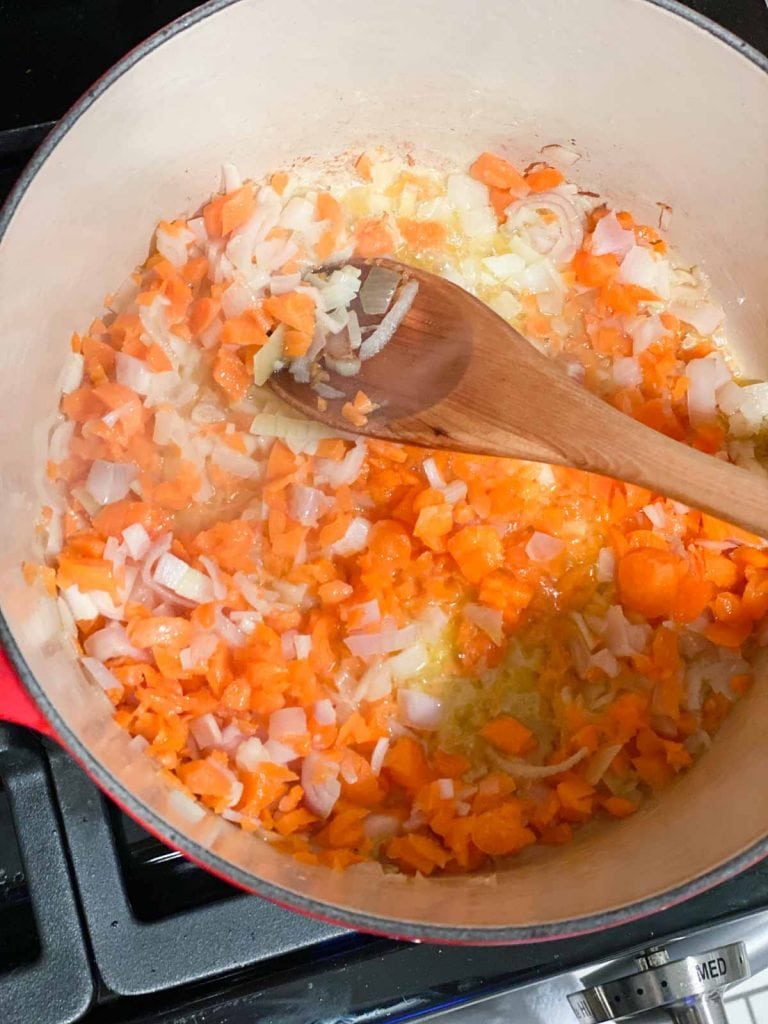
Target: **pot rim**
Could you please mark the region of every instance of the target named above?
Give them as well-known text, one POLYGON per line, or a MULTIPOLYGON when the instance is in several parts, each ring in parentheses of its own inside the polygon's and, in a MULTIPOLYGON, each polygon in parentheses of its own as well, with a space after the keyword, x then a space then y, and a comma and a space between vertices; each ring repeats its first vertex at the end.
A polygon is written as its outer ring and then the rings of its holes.
MULTIPOLYGON (((209 872, 246 891, 283 907, 338 926, 400 939, 472 945, 508 945, 569 938, 621 925, 663 910, 691 898, 735 876, 768 855, 768 835, 731 859, 689 882, 659 894, 608 911, 545 925, 467 928, 400 922, 339 907, 299 895, 257 878, 180 833, 143 804, 92 755, 72 730, 67 726, 25 662, 0 607, 0 642, 17 674, 70 753, 99 787, 139 824, 209 872)), ((64 114, 37 149, 0 210, 0 244, 20 202, 41 167, 59 143, 98 97, 137 63, 171 38, 241 0, 212 0, 173 21, 137 45, 105 72, 64 114)), ((676 0, 633 0, 652 4, 706 31, 768 74, 768 57, 725 28, 676 0)))

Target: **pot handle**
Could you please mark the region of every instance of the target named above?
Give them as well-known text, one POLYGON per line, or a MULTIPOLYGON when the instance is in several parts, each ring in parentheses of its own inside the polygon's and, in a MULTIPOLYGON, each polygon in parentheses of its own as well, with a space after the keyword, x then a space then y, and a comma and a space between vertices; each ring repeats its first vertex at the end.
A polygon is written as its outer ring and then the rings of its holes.
POLYGON ((0 647, 0 722, 11 723, 31 728, 52 739, 57 739, 54 731, 19 679, 5 652, 0 647))

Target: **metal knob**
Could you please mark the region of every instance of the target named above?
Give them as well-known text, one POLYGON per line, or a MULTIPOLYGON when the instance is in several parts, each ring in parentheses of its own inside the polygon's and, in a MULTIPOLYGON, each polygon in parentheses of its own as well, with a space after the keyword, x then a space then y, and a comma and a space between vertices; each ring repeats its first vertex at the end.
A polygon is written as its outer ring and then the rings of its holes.
POLYGON ((637 958, 638 972, 567 996, 571 1007, 580 1024, 605 1024, 609 1022, 630 1020, 651 1010, 664 1010, 674 1024, 729 1024, 721 995, 728 987, 749 976, 750 970, 745 945, 739 942, 671 962, 667 949, 656 947, 647 950, 637 958))

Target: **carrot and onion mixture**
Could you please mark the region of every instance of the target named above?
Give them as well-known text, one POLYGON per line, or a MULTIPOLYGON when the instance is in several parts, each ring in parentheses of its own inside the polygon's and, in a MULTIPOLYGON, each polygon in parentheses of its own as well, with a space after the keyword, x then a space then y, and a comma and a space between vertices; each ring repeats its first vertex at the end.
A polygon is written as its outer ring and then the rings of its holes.
MULTIPOLYGON (((762 540, 643 489, 562 468, 423 450, 338 436, 287 411, 264 385, 277 366, 315 387, 320 403, 333 397, 325 369, 354 368, 385 339, 350 310, 361 284, 349 258, 387 255, 437 271, 476 293, 604 400, 673 438, 761 469, 760 437, 768 384, 737 384, 723 349, 722 317, 698 271, 681 267, 658 231, 571 184, 554 164, 573 162, 574 153, 548 146, 548 159, 521 171, 499 155, 483 152, 466 172, 447 173, 372 151, 327 176, 280 172, 256 185, 226 166, 223 189, 194 216, 159 223, 151 256, 123 285, 84 334, 75 334, 61 380, 61 416, 50 437, 48 475, 52 498, 42 517, 46 564, 24 570, 57 597, 85 670, 112 700, 115 718, 184 794, 247 830, 259 830, 303 861, 338 867, 373 858, 409 873, 468 872, 537 843, 563 844, 593 816, 630 816, 648 793, 664 788, 706 748, 735 700, 752 685, 754 655, 768 640, 768 553, 762 540)), ((386 319, 395 288, 380 279, 368 304, 386 319)), ((362 393, 346 410, 352 425, 372 411, 362 393)))

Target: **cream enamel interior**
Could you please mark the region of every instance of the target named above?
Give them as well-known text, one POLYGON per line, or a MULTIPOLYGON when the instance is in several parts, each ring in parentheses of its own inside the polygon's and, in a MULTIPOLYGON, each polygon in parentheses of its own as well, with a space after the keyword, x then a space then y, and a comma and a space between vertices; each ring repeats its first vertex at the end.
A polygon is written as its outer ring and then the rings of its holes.
POLYGON ((330 917, 345 909, 377 919, 381 929, 407 934, 410 923, 442 930, 505 929, 570 921, 625 906, 682 885, 736 856, 768 833, 767 687, 759 684, 729 719, 712 750, 661 799, 629 820, 583 831, 571 846, 537 851, 490 880, 459 878, 413 884, 366 866, 343 874, 297 865, 262 841, 210 816, 192 827, 173 808, 149 761, 129 756, 126 737, 110 723, 107 701, 83 681, 67 653, 51 641, 36 596, 21 584, 18 564, 32 553, 43 451, 33 442, 55 405, 55 382, 72 330, 87 325, 103 299, 145 254, 147 241, 159 217, 194 208, 218 183, 220 162, 228 158, 253 177, 307 156, 319 161, 373 142, 463 161, 483 148, 495 149, 525 164, 544 143, 574 141, 583 158, 573 171, 576 179, 655 221, 657 200, 673 206, 672 241, 704 265, 729 316, 731 343, 748 375, 768 377, 765 337, 768 266, 764 251, 768 228, 768 76, 711 33, 643 0, 490 0, 480 6, 459 0, 335 0, 240 0, 179 32, 134 63, 84 111, 43 164, 19 203, 0 247, 0 430, 2 517, 0 580, 3 613, 27 663, 63 722, 119 782, 185 839, 209 848, 251 878, 327 905, 330 917))

